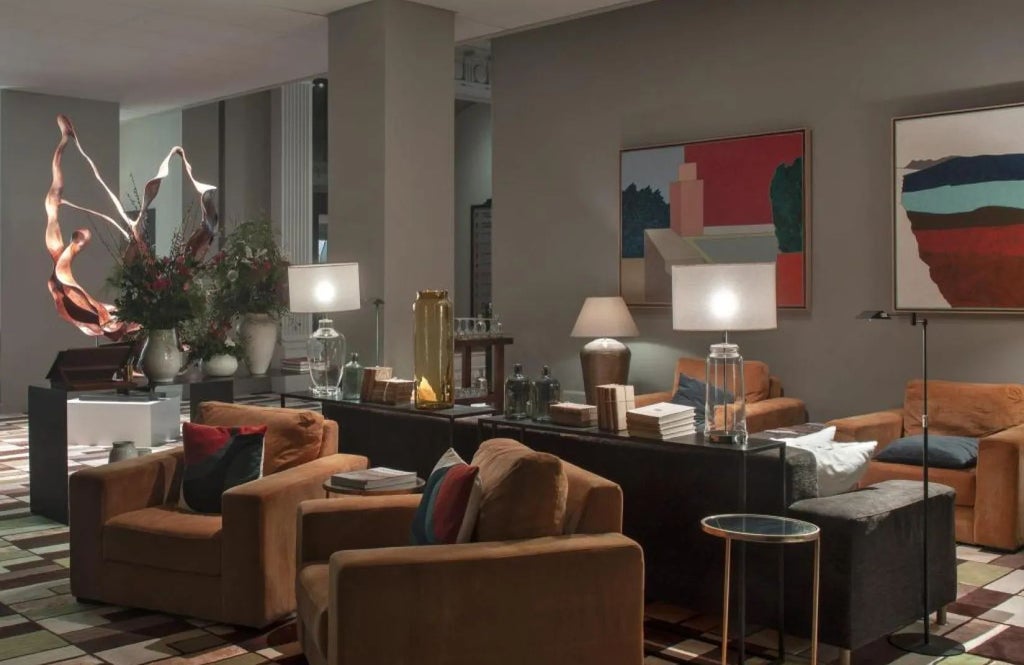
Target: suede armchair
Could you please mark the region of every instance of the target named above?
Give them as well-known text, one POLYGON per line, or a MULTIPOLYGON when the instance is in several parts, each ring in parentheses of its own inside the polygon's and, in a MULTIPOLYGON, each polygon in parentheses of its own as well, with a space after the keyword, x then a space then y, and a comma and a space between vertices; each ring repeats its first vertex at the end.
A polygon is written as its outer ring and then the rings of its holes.
MULTIPOLYGON (((1014 551, 1024 544, 1024 386, 1013 384, 994 384, 928 381, 930 434, 976 437, 980 439, 977 466, 967 469, 930 468, 929 481, 951 486, 956 493, 955 504, 956 539, 961 542, 1014 551)), ((878 441, 877 454, 897 438, 921 433, 921 418, 923 402, 923 381, 914 380, 907 383, 903 407, 830 421, 837 428, 836 439, 842 441, 878 441)), ((873 460, 861 482, 862 487, 886 480, 922 480, 921 466, 891 463, 873 460)))
POLYGON ((310 665, 522 665, 558 665, 584 662, 599 665, 639 665, 643 660, 643 554, 638 544, 622 535, 622 492, 616 484, 563 462, 569 485, 564 535, 523 540, 409 547, 411 523, 421 497, 416 495, 313 500, 301 503, 298 519, 297 589, 299 639, 310 665))
MULTIPOLYGON (((744 380, 746 395, 746 416, 748 431, 752 433, 775 428, 807 423, 807 407, 802 400, 784 396, 781 382, 778 377, 771 375, 766 364, 759 361, 744 361, 744 380)), ((670 401, 675 394, 679 375, 684 375, 701 381, 705 379, 705 359, 683 357, 678 360, 675 373, 675 381, 673 387, 667 391, 636 396, 636 406, 641 407, 660 402, 670 401)))
POLYGON ((322 483, 334 472, 367 468, 366 457, 338 454, 338 425, 313 412, 204 403, 201 420, 211 425, 268 424, 265 446, 264 477, 224 492, 221 515, 196 514, 177 508, 184 455, 178 449, 75 472, 70 478, 70 529, 71 593, 81 599, 184 615, 231 624, 262 628, 295 610, 295 512, 300 501, 323 496, 322 483), (278 468, 267 469, 271 453, 278 468))

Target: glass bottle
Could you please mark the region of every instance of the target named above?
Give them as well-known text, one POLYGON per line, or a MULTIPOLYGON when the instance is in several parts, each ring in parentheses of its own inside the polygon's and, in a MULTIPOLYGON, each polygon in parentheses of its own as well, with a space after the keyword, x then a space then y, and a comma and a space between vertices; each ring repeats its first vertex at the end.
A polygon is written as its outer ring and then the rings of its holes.
POLYGON ((507 378, 505 384, 505 417, 511 420, 521 420, 529 417, 530 380, 522 372, 522 364, 516 363, 513 367, 513 374, 507 378))
POLYGON ((560 384, 558 380, 550 376, 550 370, 548 366, 543 366, 542 377, 531 384, 532 420, 539 422, 547 422, 551 420, 549 410, 551 404, 560 400, 560 384))
POLYGON ((342 384, 342 394, 341 399, 346 400, 359 401, 361 393, 361 387, 363 376, 363 366, 358 362, 359 354, 355 352, 351 353, 349 362, 344 365, 343 369, 342 384))
POLYGON ((414 351, 415 405, 417 409, 438 409, 449 408, 454 405, 454 373, 453 369, 454 347, 452 304, 446 290, 425 290, 418 293, 414 306, 414 351))
POLYGON ((346 347, 345 337, 333 328, 331 319, 320 319, 318 328, 311 336, 307 344, 307 352, 313 394, 319 397, 327 397, 337 399, 341 393, 339 386, 341 379, 346 347))
POLYGON ((490 393, 490 386, 484 369, 479 369, 477 377, 474 378, 475 395, 479 397, 487 397, 490 393))
POLYGON ((745 416, 745 392, 743 370, 743 360, 738 351, 738 345, 727 343, 712 344, 706 363, 705 439, 714 443, 746 444, 747 430, 745 416))

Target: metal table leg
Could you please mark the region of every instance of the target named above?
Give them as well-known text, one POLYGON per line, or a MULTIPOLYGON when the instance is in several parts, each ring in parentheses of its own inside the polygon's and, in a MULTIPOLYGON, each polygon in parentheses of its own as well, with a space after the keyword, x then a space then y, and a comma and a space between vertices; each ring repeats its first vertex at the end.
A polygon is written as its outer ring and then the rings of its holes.
POLYGON ((724 559, 725 565, 723 579, 723 612, 722 627, 721 650, 721 665, 727 665, 728 640, 729 626, 730 593, 731 553, 731 539, 725 537, 725 554, 724 559))

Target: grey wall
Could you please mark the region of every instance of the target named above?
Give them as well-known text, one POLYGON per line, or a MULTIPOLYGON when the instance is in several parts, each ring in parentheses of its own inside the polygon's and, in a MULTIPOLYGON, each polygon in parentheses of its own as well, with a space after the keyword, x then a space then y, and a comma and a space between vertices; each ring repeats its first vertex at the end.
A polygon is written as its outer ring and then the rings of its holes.
POLYGON ((455 296, 454 301, 456 316, 470 316, 471 310, 471 206, 482 204, 492 197, 492 135, 491 108, 489 104, 475 103, 462 110, 455 116, 455 296))
MULTIPOLYGON (((198 181, 216 186, 220 191, 223 187, 219 166, 220 134, 220 122, 217 102, 182 110, 181 144, 193 169, 193 174, 198 181)), ((182 188, 183 213, 196 221, 201 214, 198 195, 187 179, 182 188)), ((218 196, 218 210, 222 213, 223 203, 218 196)))
MULTIPOLYGON (((121 125, 120 144, 120 184, 121 200, 127 209, 134 204, 129 203, 128 196, 141 198, 146 182, 156 175, 159 165, 172 148, 182 144, 182 111, 175 110, 126 121, 121 125), (136 192, 132 194, 133 179, 136 192)), ((165 254, 169 251, 174 233, 181 227, 183 196, 182 190, 183 172, 181 161, 176 157, 171 160, 169 174, 161 183, 159 194, 151 206, 156 211, 156 248, 158 253, 165 254)), ((187 191, 193 191, 190 184, 187 191)))
MULTIPOLYGON (((93 345, 93 340, 59 318, 46 286, 53 265, 44 243, 46 220, 43 203, 51 181, 51 158, 61 135, 54 119, 59 112, 70 117, 85 148, 112 189, 117 189, 119 170, 119 113, 118 104, 5 90, 0 93, 0 238, 0 315, 4 325, 0 339, 0 413, 25 411, 28 383, 42 381, 58 350, 93 345)), ((63 161, 65 179, 64 198, 99 211, 112 211, 110 201, 75 148, 69 144, 63 161)), ((114 263, 95 231, 92 242, 74 261, 74 275, 79 282, 96 296, 114 263)), ((62 205, 59 217, 66 243, 77 228, 94 228, 85 214, 62 205)))
MULTIPOLYGON (((1024 42, 1020 38, 1024 2, 987 0, 966 5, 955 0, 898 0, 859 2, 726 2, 665 0, 497 39, 494 43, 494 161, 495 307, 516 339, 508 361, 522 360, 533 375, 547 362, 568 389, 582 386, 576 353, 583 342, 567 336, 585 296, 617 294, 618 152, 624 147, 805 127, 812 131, 812 306, 809 312, 781 312, 779 330, 735 335, 746 358, 764 359, 783 380, 788 394, 806 399, 815 420, 898 404, 906 379, 919 375, 919 332, 905 323, 866 323, 852 318, 863 309, 888 307, 891 300, 890 121, 893 116, 1024 101, 1024 42)), ((933 317, 930 332, 932 378, 1024 382, 1024 322, 1019 318, 952 317, 933 317)), ((713 336, 671 331, 669 309, 633 310, 642 335, 633 342, 633 381, 641 391, 669 388, 674 359, 681 354, 704 355, 713 336)))
POLYGON ((271 211, 271 91, 265 91, 233 98, 225 101, 224 124, 224 171, 222 180, 224 189, 224 208, 222 215, 229 225, 263 216, 269 216, 271 211))

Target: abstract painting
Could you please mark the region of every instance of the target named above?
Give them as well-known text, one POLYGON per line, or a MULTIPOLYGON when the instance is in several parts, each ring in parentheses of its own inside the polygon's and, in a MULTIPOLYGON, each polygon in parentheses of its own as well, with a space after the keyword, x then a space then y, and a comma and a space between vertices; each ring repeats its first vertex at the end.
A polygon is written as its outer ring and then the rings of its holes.
POLYGON ((996 312, 1024 312, 1024 104, 901 118, 893 120, 894 178, 894 304, 897 309, 908 311, 996 312))
POLYGON ((620 264, 620 293, 629 305, 668 305, 671 301, 671 266, 676 264, 777 262, 777 306, 785 308, 808 308, 808 176, 809 134, 805 129, 773 133, 623 150, 620 156, 621 227, 620 264))

